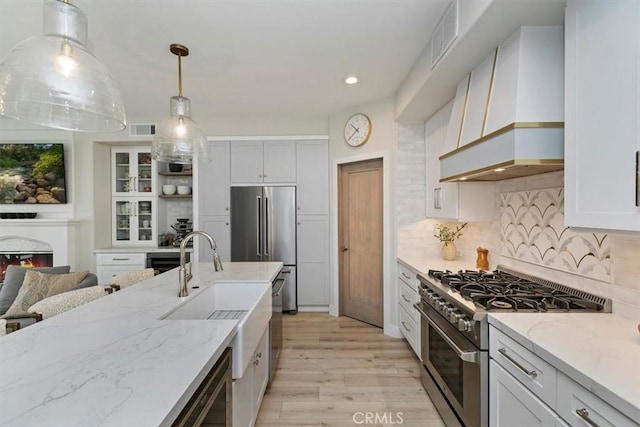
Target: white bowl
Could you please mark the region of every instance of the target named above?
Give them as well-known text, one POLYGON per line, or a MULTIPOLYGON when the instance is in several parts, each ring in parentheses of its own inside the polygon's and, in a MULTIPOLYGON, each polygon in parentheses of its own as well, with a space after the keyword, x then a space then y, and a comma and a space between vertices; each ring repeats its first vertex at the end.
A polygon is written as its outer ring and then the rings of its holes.
POLYGON ((191 193, 191 187, 189 186, 179 185, 181 186, 177 186, 177 193, 180 195, 187 195, 191 193))
POLYGON ((162 186, 162 188, 163 194, 167 195, 171 195, 175 194, 177 189, 175 185, 166 185, 166 184, 162 186))

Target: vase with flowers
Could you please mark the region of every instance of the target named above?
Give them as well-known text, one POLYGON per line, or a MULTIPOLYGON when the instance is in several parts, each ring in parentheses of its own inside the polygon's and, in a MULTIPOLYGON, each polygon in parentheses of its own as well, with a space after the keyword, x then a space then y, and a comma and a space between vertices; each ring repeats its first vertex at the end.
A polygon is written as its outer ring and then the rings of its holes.
POLYGON ((444 224, 440 224, 436 227, 437 233, 433 235, 442 243, 442 256, 444 260, 455 260, 457 256, 457 249, 454 242, 457 239, 462 235, 461 231, 464 229, 467 223, 458 226, 454 229, 444 224))

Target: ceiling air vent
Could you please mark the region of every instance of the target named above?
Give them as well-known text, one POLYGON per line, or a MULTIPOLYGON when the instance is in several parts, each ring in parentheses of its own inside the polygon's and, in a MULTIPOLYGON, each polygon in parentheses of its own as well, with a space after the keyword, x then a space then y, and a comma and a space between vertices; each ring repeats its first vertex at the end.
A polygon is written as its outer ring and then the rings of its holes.
POLYGON ((458 33, 458 0, 454 0, 449 6, 438 23, 432 35, 431 42, 431 67, 433 68, 440 60, 457 37, 458 33))
POLYGON ((151 136, 155 135, 156 131, 156 124, 132 124, 128 126, 130 131, 130 136, 151 136))

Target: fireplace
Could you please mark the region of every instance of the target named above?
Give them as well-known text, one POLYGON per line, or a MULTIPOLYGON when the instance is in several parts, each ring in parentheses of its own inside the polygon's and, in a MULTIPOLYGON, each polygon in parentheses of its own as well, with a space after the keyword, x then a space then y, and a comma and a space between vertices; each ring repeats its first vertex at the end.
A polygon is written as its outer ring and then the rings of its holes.
POLYGON ((24 252, 17 252, 13 253, 9 252, 0 254, 0 283, 3 283, 6 271, 9 265, 15 265, 25 267, 49 267, 53 266, 53 253, 49 251, 49 252, 28 253, 24 252))

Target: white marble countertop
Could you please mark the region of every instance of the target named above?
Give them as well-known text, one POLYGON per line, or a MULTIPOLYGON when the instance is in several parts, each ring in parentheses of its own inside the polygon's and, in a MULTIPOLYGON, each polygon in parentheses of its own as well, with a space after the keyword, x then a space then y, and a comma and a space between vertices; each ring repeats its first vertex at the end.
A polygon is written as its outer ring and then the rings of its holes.
MULTIPOLYGON (((178 287, 177 268, 148 280, 0 338, 0 425, 23 426, 149 426, 170 425, 236 333, 237 320, 157 320, 185 300, 177 297, 178 287)), ((271 282, 281 268, 282 263, 225 263, 223 272, 215 272, 211 264, 193 264, 191 286, 198 285, 200 289, 190 289, 190 299, 217 282, 271 282)))
POLYGON ((577 382, 633 420, 640 421, 640 335, 637 328, 637 322, 611 314, 589 313, 497 313, 489 315, 489 323, 497 328, 577 382))

